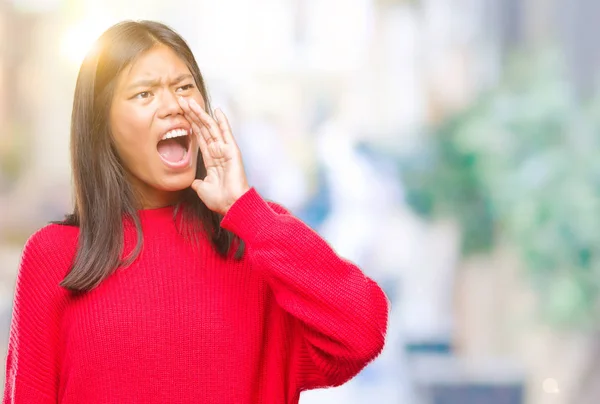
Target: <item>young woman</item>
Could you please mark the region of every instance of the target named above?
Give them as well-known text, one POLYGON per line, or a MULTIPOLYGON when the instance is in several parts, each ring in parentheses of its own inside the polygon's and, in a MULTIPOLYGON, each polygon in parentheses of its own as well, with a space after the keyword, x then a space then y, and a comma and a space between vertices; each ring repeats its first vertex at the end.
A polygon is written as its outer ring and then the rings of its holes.
POLYGON ((388 301, 380 287, 351 263, 339 257, 322 238, 279 205, 265 201, 247 182, 241 156, 224 113, 210 108, 206 87, 192 52, 181 37, 161 23, 145 21, 120 23, 106 30, 82 64, 75 89, 71 131, 71 143, 75 198, 74 212, 62 222, 50 224, 34 234, 25 245, 18 274, 6 367, 5 403, 25 404, 192 403, 297 403, 302 390, 342 384, 354 376, 382 351, 388 316, 388 301))

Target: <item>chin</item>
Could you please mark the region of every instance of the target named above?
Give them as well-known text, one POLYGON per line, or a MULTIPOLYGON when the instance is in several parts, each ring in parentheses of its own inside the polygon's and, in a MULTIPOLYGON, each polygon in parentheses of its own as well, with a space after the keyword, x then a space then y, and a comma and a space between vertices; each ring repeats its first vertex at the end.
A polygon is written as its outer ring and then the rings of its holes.
POLYGON ((180 191, 190 187, 195 178, 195 171, 190 170, 183 173, 173 174, 169 174, 162 177, 158 182, 155 187, 163 191, 170 191, 168 192, 180 191))

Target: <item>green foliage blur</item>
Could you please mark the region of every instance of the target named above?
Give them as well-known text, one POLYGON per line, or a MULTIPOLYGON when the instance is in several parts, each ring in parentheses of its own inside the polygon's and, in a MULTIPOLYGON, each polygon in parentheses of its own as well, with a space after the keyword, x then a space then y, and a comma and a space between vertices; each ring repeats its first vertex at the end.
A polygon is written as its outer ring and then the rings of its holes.
POLYGON ((584 102, 577 100, 565 77, 560 58, 549 52, 542 55, 518 55, 509 65, 500 86, 481 97, 470 108, 451 118, 430 133, 421 151, 402 162, 402 174, 409 204, 424 217, 452 216, 459 221, 463 232, 463 255, 491 251, 500 240, 509 242, 516 248, 527 270, 527 274, 540 298, 540 313, 543 319, 555 326, 593 328, 600 324, 600 131, 600 96, 584 102))

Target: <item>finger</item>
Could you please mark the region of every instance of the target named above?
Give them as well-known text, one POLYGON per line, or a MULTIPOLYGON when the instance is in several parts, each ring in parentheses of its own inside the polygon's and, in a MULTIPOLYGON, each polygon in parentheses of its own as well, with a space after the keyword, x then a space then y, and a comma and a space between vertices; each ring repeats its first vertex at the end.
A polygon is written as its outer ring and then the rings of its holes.
POLYGON ((202 136, 201 130, 202 126, 200 126, 189 117, 186 116, 186 118, 190 124, 192 128, 193 133, 198 137, 198 136, 202 136))
POLYGON ((203 135, 199 134, 198 133, 197 137, 204 164, 205 168, 208 169, 208 167, 212 166, 215 164, 214 159, 209 150, 208 143, 203 135))
POLYGON ((214 142, 215 141, 220 141, 224 142, 223 135, 219 127, 215 121, 195 100, 191 99, 189 103, 191 110, 196 113, 204 125, 208 130, 214 142))
POLYGON ((225 143, 235 144, 235 142, 229 122, 226 116, 220 108, 216 108, 215 111, 215 115, 218 124, 223 136, 225 143))
POLYGON ((194 124, 199 127, 203 126, 203 124, 201 120, 191 109, 188 100, 183 98, 184 97, 179 96, 178 101, 180 105, 183 110, 185 118, 192 124, 194 124))
POLYGON ((199 125, 203 124, 202 123, 198 116, 197 118, 195 115, 191 110, 189 105, 189 101, 183 97, 179 96, 178 99, 179 104, 183 110, 185 115, 187 115, 195 121, 198 125, 199 125))
POLYGON ((193 115, 198 119, 204 129, 202 130, 203 134, 208 142, 217 141, 221 137, 217 127, 215 128, 216 124, 214 121, 195 100, 192 99, 190 103, 190 110, 193 115))
POLYGON ((199 179, 196 179, 192 182, 191 187, 198 195, 199 196, 203 193, 203 189, 204 181, 199 179))
POLYGON ((210 133, 204 124, 201 124, 199 128, 198 129, 198 134, 203 138, 206 143, 211 143, 215 141, 210 133))
POLYGON ((186 119, 191 122, 192 128, 197 137, 201 138, 207 142, 211 142, 213 140, 212 139, 203 124, 198 125, 193 119, 193 118, 188 115, 186 115, 186 119))
POLYGON ((213 141, 212 137, 210 133, 203 130, 204 124, 200 118, 190 107, 189 102, 182 97, 178 97, 182 108, 184 110, 184 114, 185 118, 189 121, 192 126, 193 131, 199 136, 204 137, 207 142, 213 141))

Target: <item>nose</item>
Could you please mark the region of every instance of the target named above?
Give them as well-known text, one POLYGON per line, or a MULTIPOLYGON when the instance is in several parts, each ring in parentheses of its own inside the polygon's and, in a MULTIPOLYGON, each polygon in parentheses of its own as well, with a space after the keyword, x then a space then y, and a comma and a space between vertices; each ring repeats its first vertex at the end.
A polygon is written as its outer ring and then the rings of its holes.
POLYGON ((163 118, 171 117, 179 115, 183 115, 183 111, 178 101, 175 93, 168 90, 163 92, 161 99, 159 114, 160 117, 163 118))

